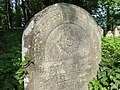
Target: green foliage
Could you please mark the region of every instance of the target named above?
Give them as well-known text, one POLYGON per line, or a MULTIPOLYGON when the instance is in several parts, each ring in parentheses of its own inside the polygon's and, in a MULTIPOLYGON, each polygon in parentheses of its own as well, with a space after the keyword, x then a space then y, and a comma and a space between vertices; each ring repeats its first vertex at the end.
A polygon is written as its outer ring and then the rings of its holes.
POLYGON ((25 60, 22 61, 20 65, 21 65, 21 66, 15 74, 15 78, 19 81, 20 84, 24 84, 23 83, 25 77, 26 72, 27 74, 26 69, 28 65, 29 67, 29 63, 31 62, 31 60, 29 57, 25 57, 25 60))
POLYGON ((21 27, 22 17, 23 15, 22 14, 20 5, 18 3, 17 9, 14 13, 15 17, 14 15, 14 26, 19 27, 21 27))
POLYGON ((1 55, 0 53, 0 90, 13 90, 13 89, 17 90, 21 90, 23 89, 23 85, 19 83, 16 77, 15 76, 16 72, 18 71, 21 66, 21 61, 22 63, 21 56, 21 47, 20 42, 21 44, 21 39, 22 31, 18 30, 10 30, 6 32, 2 32, 0 36, 1 40, 0 38, 0 42, 3 41, 4 41, 5 44, 3 45, 5 49, 4 52, 3 51, 1 55))
POLYGON ((94 13, 92 12, 98 8, 98 0, 0 0, 0 26, 3 28, 12 28, 9 26, 17 27, 21 27, 22 25, 20 24, 24 23, 27 24, 32 16, 36 15, 35 14, 43 9, 48 6, 56 3, 70 3, 81 7, 85 9, 91 14, 94 13))
POLYGON ((3 45, 5 48, 4 53, 3 51, 1 55, 0 53, 0 90, 23 90, 23 82, 25 75, 27 72, 26 73, 26 68, 32 63, 33 63, 29 57, 25 57, 25 60, 22 61, 21 56, 21 39, 22 31, 20 30, 12 30, 6 31, 2 30, 5 31, 1 33, 0 38, 1 38, 0 41, 2 43, 1 41, 4 41, 5 43, 5 45, 3 45))
POLYGON ((112 32, 116 26, 120 24, 120 16, 119 18, 120 12, 120 1, 118 0, 98 0, 99 6, 96 11, 93 15, 94 16, 95 16, 97 22, 100 26, 106 30, 105 33, 106 35, 107 31, 111 30, 112 32))
POLYGON ((31 12, 32 16, 44 8, 50 5, 57 3, 64 3, 62 2, 66 3, 70 3, 81 7, 85 9, 90 13, 92 14, 94 10, 98 8, 98 0, 30 0, 29 3, 30 1, 30 6, 34 6, 33 7, 29 7, 31 12))
POLYGON ((90 81, 89 85, 89 89, 92 90, 119 90, 120 88, 120 37, 113 37, 109 38, 103 38, 102 49, 102 61, 100 63, 99 72, 98 70, 97 77, 90 81))

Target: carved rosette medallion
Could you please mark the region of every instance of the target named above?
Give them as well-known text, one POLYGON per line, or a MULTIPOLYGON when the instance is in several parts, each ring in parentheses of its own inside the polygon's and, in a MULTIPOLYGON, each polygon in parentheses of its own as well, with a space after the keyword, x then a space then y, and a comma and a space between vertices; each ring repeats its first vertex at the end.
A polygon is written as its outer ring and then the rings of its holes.
POLYGON ((64 30, 63 31, 60 35, 60 37, 58 43, 61 49, 66 52, 68 53, 72 53, 72 52, 76 51, 79 46, 79 38, 80 40, 78 33, 74 32, 76 31, 74 30, 69 27, 64 30))

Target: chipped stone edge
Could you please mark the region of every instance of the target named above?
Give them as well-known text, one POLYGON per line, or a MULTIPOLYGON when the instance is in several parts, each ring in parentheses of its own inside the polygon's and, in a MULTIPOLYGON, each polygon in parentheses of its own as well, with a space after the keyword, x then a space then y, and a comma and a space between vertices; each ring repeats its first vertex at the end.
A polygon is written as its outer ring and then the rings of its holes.
POLYGON ((24 40, 25 36, 29 35, 31 32, 34 26, 34 21, 32 19, 29 24, 25 30, 24 30, 22 38, 22 60, 24 60, 25 54, 28 50, 28 48, 24 47, 24 40))
MULTIPOLYGON (((27 53, 29 49, 23 45, 26 45, 24 44, 24 40, 25 36, 29 35, 31 33, 34 26, 34 22, 35 24, 34 20, 31 20, 29 24, 25 30, 24 30, 22 38, 22 61, 24 61, 26 59, 24 58, 26 54, 24 53, 27 53)), ((29 82, 29 78, 27 77, 25 77, 24 80, 24 88, 26 89, 27 86, 29 82)))

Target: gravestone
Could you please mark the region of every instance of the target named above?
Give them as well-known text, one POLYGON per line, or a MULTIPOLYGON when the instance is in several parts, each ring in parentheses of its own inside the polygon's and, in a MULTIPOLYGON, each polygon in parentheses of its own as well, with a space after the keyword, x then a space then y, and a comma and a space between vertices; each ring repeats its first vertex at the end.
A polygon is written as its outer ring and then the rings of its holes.
POLYGON ((98 26, 100 34, 101 34, 101 37, 105 36, 104 35, 104 31, 101 26, 98 26))
POLYGON ((24 59, 25 56, 29 56, 34 63, 29 64, 29 65, 26 69, 28 74, 26 76, 24 80, 25 84, 24 83, 25 89, 26 90, 88 90, 88 84, 89 80, 93 78, 95 76, 98 69, 98 64, 100 60, 101 42, 101 36, 98 30, 98 27, 96 23, 88 12, 81 8, 77 6, 69 4, 63 3, 59 3, 48 7, 43 10, 35 15, 31 20, 29 24, 25 30, 23 34, 22 41, 22 58, 24 59))
POLYGON ((120 36, 120 26, 117 26, 114 31, 114 36, 118 36, 116 37, 120 36))
POLYGON ((106 35, 106 37, 113 37, 113 35, 112 31, 108 31, 106 35))

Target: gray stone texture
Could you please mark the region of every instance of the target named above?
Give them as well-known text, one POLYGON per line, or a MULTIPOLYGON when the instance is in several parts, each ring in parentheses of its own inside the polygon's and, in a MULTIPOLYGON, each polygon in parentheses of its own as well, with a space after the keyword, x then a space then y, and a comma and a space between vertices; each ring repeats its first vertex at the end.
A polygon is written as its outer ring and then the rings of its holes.
POLYGON ((89 13, 83 9, 77 6, 69 4, 63 3, 59 3, 50 6, 41 11, 34 16, 25 30, 23 34, 22 43, 22 57, 24 61, 24 56, 29 56, 34 63, 32 63, 26 68, 28 73, 26 76, 25 81, 25 90, 88 90, 88 82, 95 76, 98 69, 98 64, 100 60, 101 54, 100 56, 101 48, 101 36, 99 32, 98 27, 96 23, 89 13))
POLYGON ((113 37, 113 32, 112 31, 108 31, 106 35, 106 37, 113 37))
POLYGON ((120 26, 117 26, 114 31, 114 36, 116 36, 116 37, 120 36, 120 26))
POLYGON ((104 35, 104 31, 101 26, 98 26, 99 31, 101 35, 102 38, 104 35))

